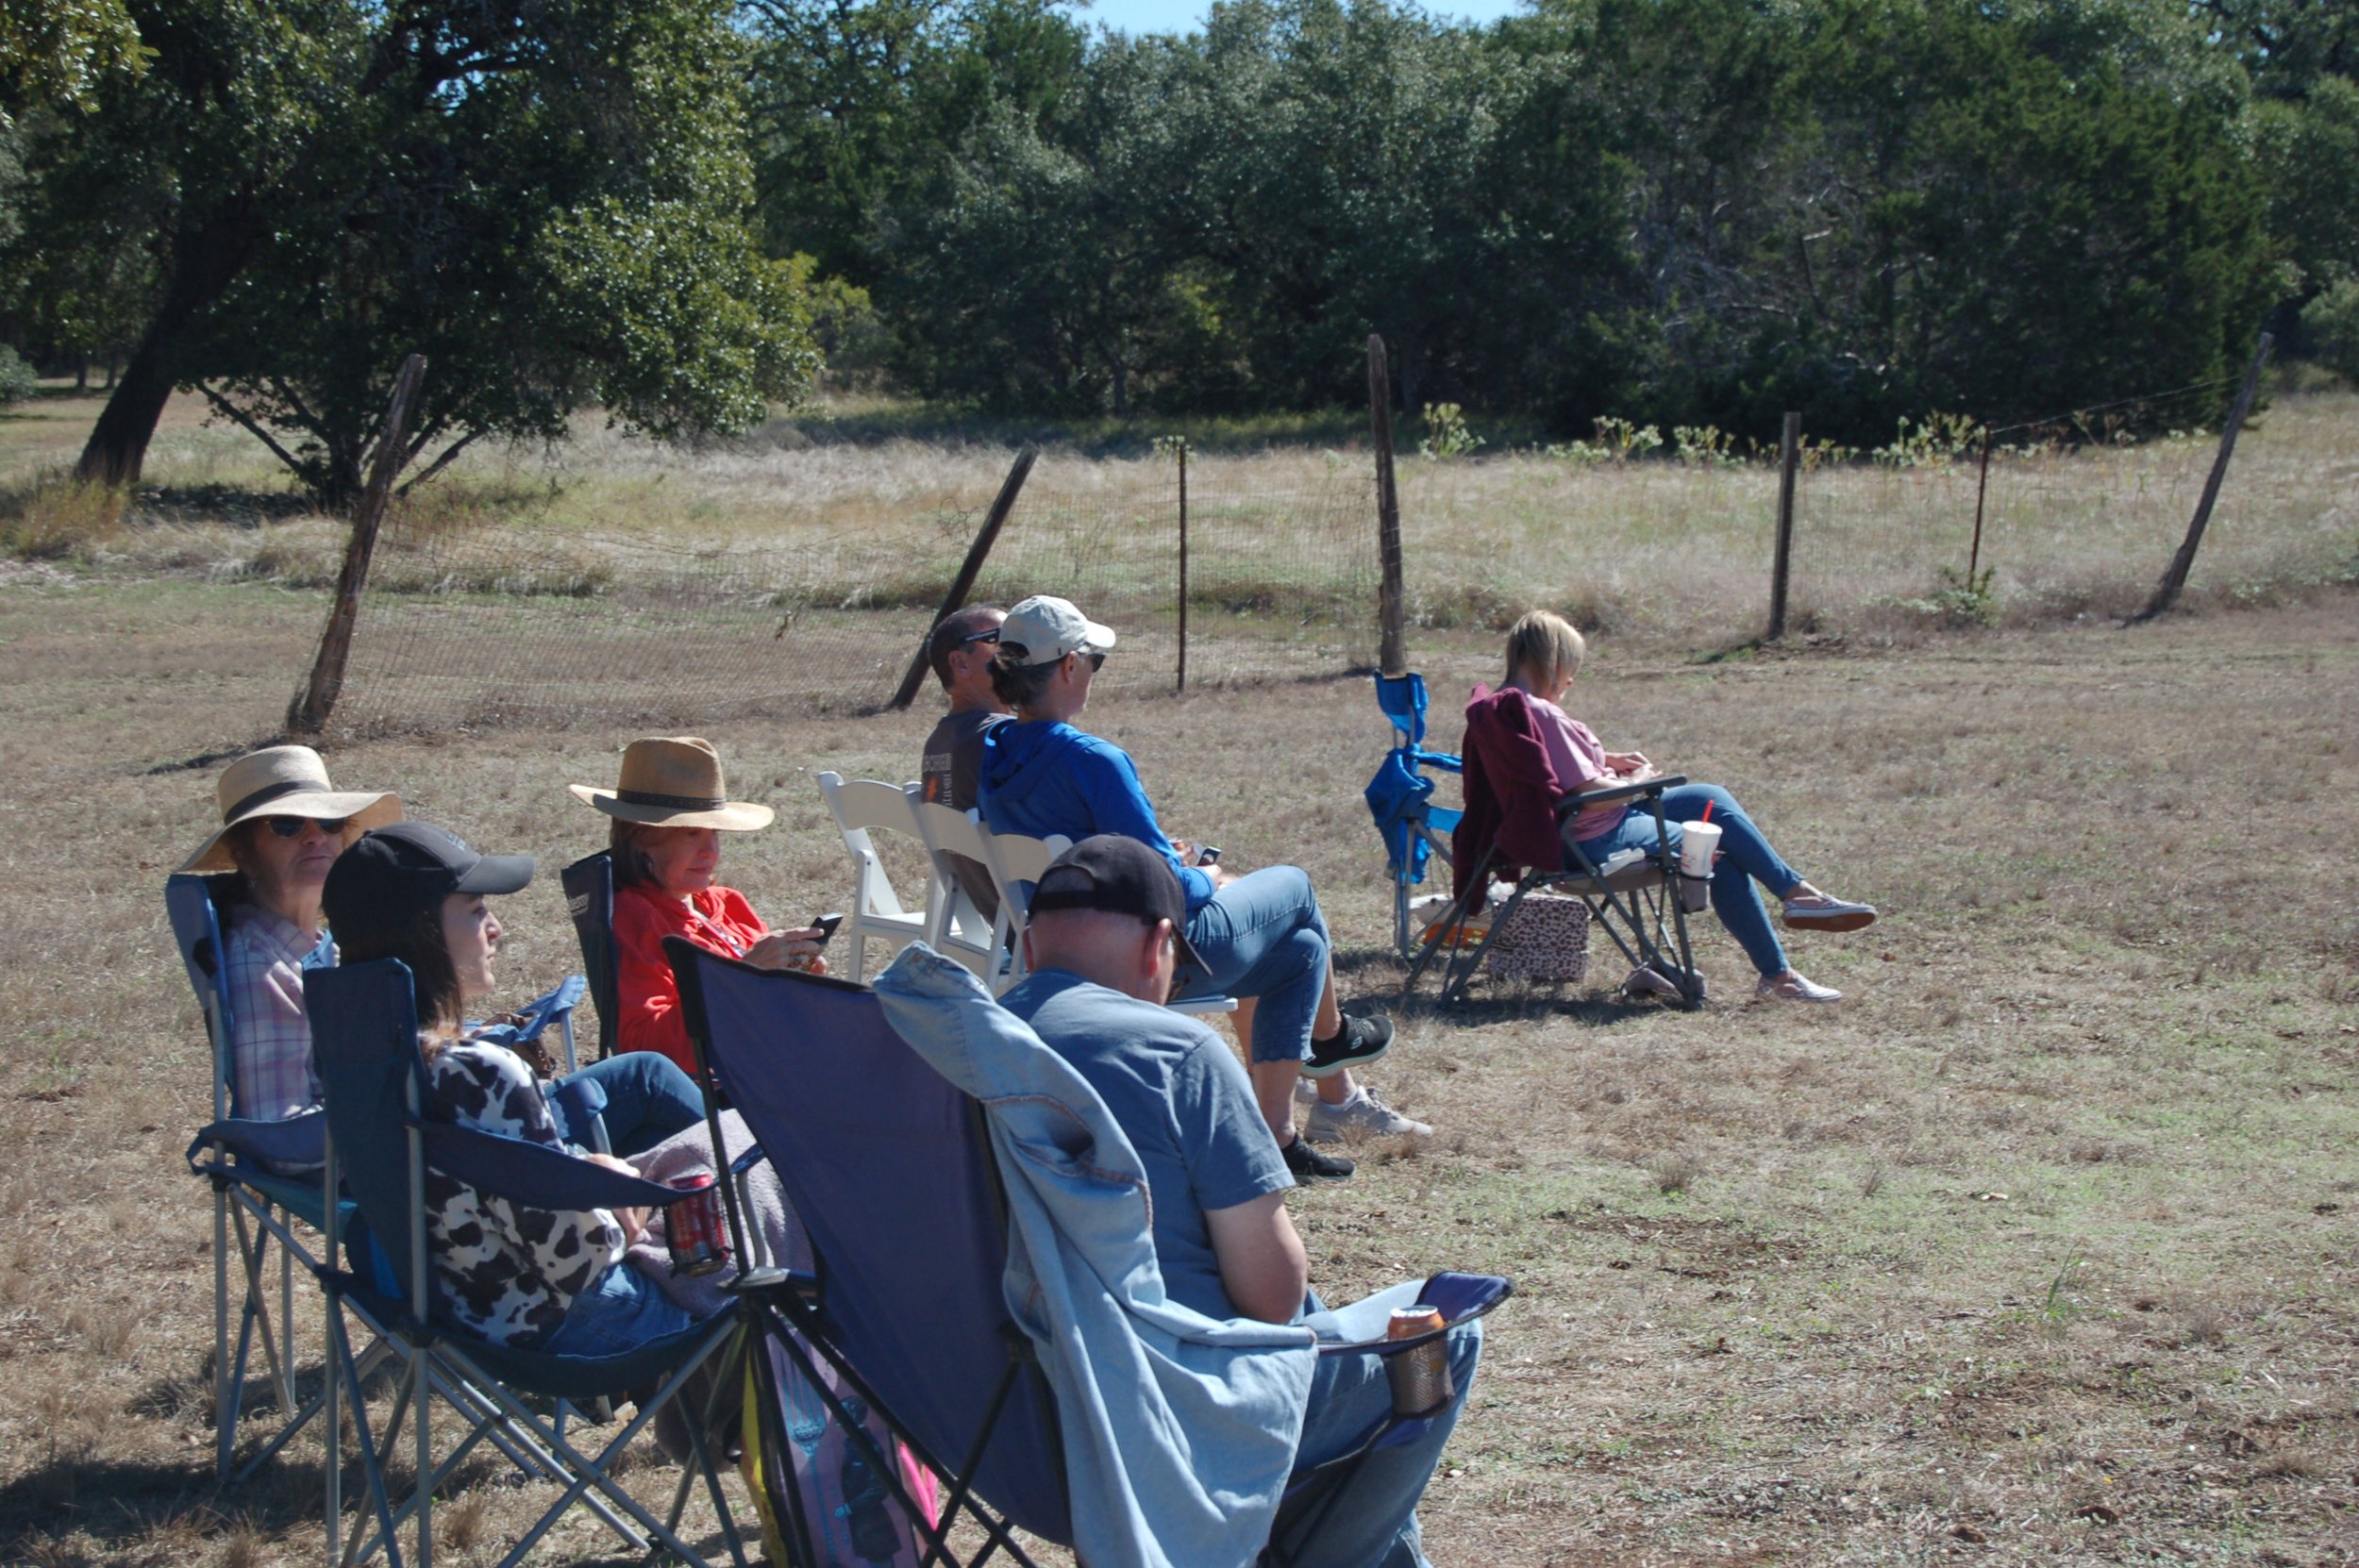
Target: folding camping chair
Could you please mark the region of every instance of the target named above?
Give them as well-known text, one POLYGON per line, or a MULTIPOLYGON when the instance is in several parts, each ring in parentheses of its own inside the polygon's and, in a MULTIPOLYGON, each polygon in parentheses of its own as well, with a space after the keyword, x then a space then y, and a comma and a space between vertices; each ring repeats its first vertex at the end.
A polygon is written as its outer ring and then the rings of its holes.
MULTIPOLYGON (((591 1509, 634 1553, 661 1549, 700 1568, 707 1560, 676 1533, 693 1482, 704 1479, 737 1568, 746 1560, 704 1438, 712 1408, 686 1424, 695 1465, 684 1470, 667 1519, 660 1520, 612 1476, 614 1460, 700 1366, 733 1356, 745 1338, 744 1313, 731 1310, 615 1357, 582 1358, 489 1343, 448 1323, 432 1306, 424 1181, 429 1168, 519 1204, 545 1209, 668 1206, 682 1194, 546 1147, 429 1118, 410 974, 395 959, 309 973, 305 993, 326 1098, 328 1167, 342 1176, 370 1241, 340 1266, 343 1221, 330 1224, 321 1277, 329 1296, 327 1325, 332 1362, 326 1419, 335 1425, 340 1398, 349 1402, 374 1531, 356 1526, 340 1560, 349 1566, 383 1547, 392 1568, 401 1568, 399 1530, 413 1524, 415 1562, 427 1568, 433 1552, 433 1500, 477 1446, 488 1442, 528 1476, 560 1484, 564 1491, 501 1561, 513 1568, 577 1501, 591 1509), (343 1312, 382 1332, 399 1367, 393 1412, 381 1434, 372 1429, 343 1312), (652 1388, 630 1421, 593 1457, 566 1435, 570 1408, 652 1388), (414 1445, 414 1486, 396 1498, 384 1463, 407 1419, 414 1445), (435 1459, 431 1411, 437 1398, 461 1418, 463 1432, 440 1461, 435 1459), (555 1414, 542 1416, 527 1401, 549 1403, 555 1414)), ((568 1084, 567 1126, 577 1127, 603 1107, 593 1084, 568 1084)), ((327 1506, 329 1557, 336 1560, 342 1518, 341 1470, 330 1466, 327 1506)))
MULTIPOLYGON (((995 995, 1004 993, 1027 976, 1021 941, 1028 916, 1031 889, 1052 861, 1073 842, 1061 834, 1040 840, 1019 835, 993 833, 976 824, 985 853, 984 859, 999 896, 1001 918, 1008 927, 1009 960, 995 974, 984 976, 995 995)), ((1237 1010, 1236 999, 1223 995, 1199 995, 1174 999, 1167 1004, 1173 1011, 1190 1014, 1230 1013, 1237 1010)))
POLYGON ((1492 869, 1502 864, 1497 840, 1482 848, 1465 883, 1466 890, 1429 929, 1430 936, 1413 963, 1403 994, 1412 993, 1437 953, 1446 953, 1440 999, 1447 1006, 1462 1000, 1490 951, 1530 894, 1542 891, 1577 896, 1587 909, 1592 925, 1602 926, 1632 967, 1624 993, 1635 993, 1642 979, 1652 993, 1669 987, 1682 1011, 1699 1006, 1705 996, 1703 978, 1694 968, 1685 919, 1690 907, 1700 908, 1704 879, 1682 877, 1663 815, 1662 793, 1687 783, 1684 776, 1674 776, 1595 792, 1564 796, 1556 803, 1553 817, 1566 864, 1560 869, 1531 868, 1518 877, 1505 902, 1472 943, 1472 913, 1490 896, 1492 869), (1562 830, 1581 809, 1623 801, 1637 803, 1654 815, 1659 835, 1652 851, 1628 850, 1600 865, 1562 830))
MULTIPOLYGON (((1007 1310, 1008 1216, 985 1108, 944 1077, 892 1028, 874 992, 828 977, 757 970, 675 938, 665 939, 702 1074, 745 1086, 732 1100, 776 1167, 813 1247, 814 1273, 745 1281, 759 1325, 813 1388, 826 1389, 812 1357, 824 1361, 946 1485, 940 1517, 924 1520, 885 1454, 865 1456, 931 1553, 960 1564, 948 1538, 962 1515, 984 1538, 966 1568, 1003 1551, 1026 1568, 1035 1563, 1012 1530, 1071 1545, 1072 1517, 1054 1395, 1029 1339, 1007 1310)), ((1361 1449, 1292 1481, 1275 1536, 1293 1540, 1311 1527, 1347 1468, 1411 1425, 1397 1418, 1372 1432, 1361 1449)), ((1434 1276, 1448 1324, 1486 1311, 1513 1288, 1491 1276, 1434 1276)), ((818 1568, 795 1491, 786 1488, 800 1568, 818 1568)), ((1322 1349, 1322 1354, 1407 1348, 1418 1340, 1322 1349)), ((858 1439, 859 1424, 830 1393, 831 1413, 858 1439)))
POLYGON ((618 955, 613 936, 614 876, 611 851, 599 851, 567 865, 560 874, 561 886, 582 955, 589 994, 600 1026, 599 1059, 612 1056, 616 1050, 617 1024, 618 955))
POLYGON ((1454 776, 1464 770, 1460 756, 1425 749, 1428 698, 1422 676, 1414 673, 1374 676, 1379 705, 1393 727, 1393 744, 1364 794, 1385 846, 1394 892, 1397 948, 1405 963, 1415 957, 1412 903, 1415 887, 1423 883, 1429 859, 1436 856, 1449 864, 1452 850, 1449 838, 1463 813, 1431 803, 1437 781, 1420 771, 1427 766, 1454 776))
MULTIPOLYGON (((325 1124, 315 1112, 276 1123, 237 1119, 230 1052, 235 1027, 218 896, 226 877, 177 873, 167 879, 164 898, 176 946, 202 1012, 212 1060, 212 1120, 187 1151, 192 1170, 208 1180, 213 1196, 215 1461, 218 1479, 243 1479, 268 1461, 319 1410, 318 1397, 298 1404, 294 1394, 293 1275, 298 1259, 308 1269, 316 1260, 291 1226, 298 1219, 316 1232, 324 1229, 325 1191, 320 1175, 282 1175, 269 1167, 318 1166, 323 1160, 325 1124), (230 1470, 252 1349, 259 1339, 282 1426, 233 1476, 230 1470), (280 1243, 276 1329, 265 1280, 271 1241, 280 1243), (232 1346, 232 1243, 244 1288, 232 1346)), ((333 950, 324 942, 306 963, 326 962, 333 950)))
POLYGON ((895 785, 875 780, 846 780, 832 771, 819 774, 818 784, 855 867, 854 906, 836 933, 839 942, 849 942, 849 977, 856 981, 864 974, 867 942, 874 940, 884 943, 888 954, 926 936, 929 926, 928 909, 940 892, 933 885, 943 880, 929 856, 929 895, 912 910, 894 889, 871 835, 875 831, 895 832, 921 844, 925 842, 914 809, 921 799, 918 784, 895 785))

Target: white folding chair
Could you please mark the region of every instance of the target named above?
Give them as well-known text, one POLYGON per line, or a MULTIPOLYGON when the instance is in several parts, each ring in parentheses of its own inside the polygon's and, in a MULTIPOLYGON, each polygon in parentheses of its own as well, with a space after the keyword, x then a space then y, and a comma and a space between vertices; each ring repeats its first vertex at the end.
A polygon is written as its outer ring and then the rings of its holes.
POLYGON ((989 984, 996 984, 998 973, 1012 943, 1013 923, 1004 897, 997 900, 998 911, 987 921, 960 883, 946 857, 958 856, 988 868, 986 831, 971 815, 945 805, 917 800, 914 809, 921 832, 933 859, 934 872, 928 901, 926 942, 935 951, 957 960, 989 984))
MULTIPOLYGON (((888 955, 929 935, 926 907, 909 908, 893 886, 870 833, 879 830, 900 834, 921 845, 926 842, 914 809, 918 786, 890 784, 875 780, 846 780, 832 771, 818 775, 821 791, 855 866, 856 882, 853 907, 836 934, 839 942, 849 942, 850 978, 858 983, 863 976, 867 941, 882 942, 888 955)), ((929 881, 939 880, 939 874, 929 872, 929 881)))
MULTIPOLYGON (((1045 840, 993 833, 976 824, 986 853, 983 858, 999 895, 1003 921, 1009 926, 1010 959, 998 977, 985 976, 997 995, 1022 979, 1026 974, 1021 938, 1028 916, 1030 887, 1072 842, 1060 834, 1045 840)), ((1234 1012, 1237 1005, 1233 998, 1223 995, 1195 997, 1167 1003, 1173 1011, 1195 1014, 1234 1012)))

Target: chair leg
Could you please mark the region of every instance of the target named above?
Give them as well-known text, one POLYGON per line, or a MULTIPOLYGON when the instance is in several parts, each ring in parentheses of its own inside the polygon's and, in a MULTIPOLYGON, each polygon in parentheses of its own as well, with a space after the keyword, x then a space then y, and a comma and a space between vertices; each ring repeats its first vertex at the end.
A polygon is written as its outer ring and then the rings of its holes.
POLYGON ((236 1403, 232 1395, 229 1373, 228 1296, 229 1197, 226 1183, 216 1180, 214 1187, 214 1209, 215 1338, 213 1363, 217 1483, 228 1479, 237 1421, 236 1403))

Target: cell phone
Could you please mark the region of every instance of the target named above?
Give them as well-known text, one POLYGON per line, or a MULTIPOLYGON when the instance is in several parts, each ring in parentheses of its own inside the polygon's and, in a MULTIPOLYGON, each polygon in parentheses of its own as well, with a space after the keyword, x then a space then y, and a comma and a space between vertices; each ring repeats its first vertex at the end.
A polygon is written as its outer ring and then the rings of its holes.
POLYGON ((1219 861, 1222 852, 1217 846, 1204 845, 1199 847, 1195 864, 1200 867, 1215 865, 1219 861))
POLYGON ((828 912, 818 916, 809 924, 819 931, 815 941, 821 945, 826 944, 845 917, 843 912, 828 912))

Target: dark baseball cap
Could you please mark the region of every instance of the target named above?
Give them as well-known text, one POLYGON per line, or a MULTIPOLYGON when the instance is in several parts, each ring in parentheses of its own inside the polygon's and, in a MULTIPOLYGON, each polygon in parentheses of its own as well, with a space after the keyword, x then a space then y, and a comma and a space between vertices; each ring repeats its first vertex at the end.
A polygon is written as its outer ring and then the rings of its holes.
POLYGON ((1206 968, 1186 941, 1187 915, 1185 895, 1167 857, 1138 840, 1124 835, 1103 834, 1082 840, 1059 856, 1040 876, 1029 910, 1033 915, 1063 909, 1084 909, 1129 915, 1150 925, 1166 919, 1173 925, 1180 961, 1199 970, 1206 968))
POLYGON ((535 863, 532 856, 482 856, 451 832, 424 822, 405 821, 369 831, 343 851, 330 868, 323 891, 323 909, 341 947, 359 944, 368 951, 389 945, 409 928, 416 914, 454 893, 502 894, 522 891, 532 879, 535 863))

